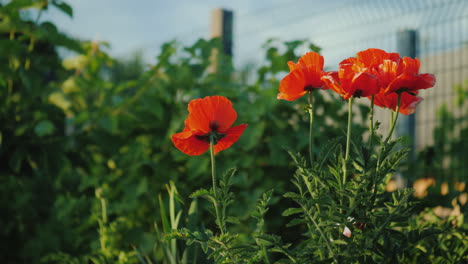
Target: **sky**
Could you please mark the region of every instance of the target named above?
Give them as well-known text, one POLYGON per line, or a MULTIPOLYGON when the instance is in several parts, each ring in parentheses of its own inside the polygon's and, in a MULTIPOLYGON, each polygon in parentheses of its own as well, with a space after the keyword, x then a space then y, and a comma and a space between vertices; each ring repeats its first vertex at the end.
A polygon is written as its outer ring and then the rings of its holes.
MULTIPOLYGON (((253 28, 258 28, 267 22, 261 20, 262 16, 255 13, 264 10, 271 12, 292 3, 290 0, 259 0, 255 1, 243 0, 230 1, 218 0, 206 0, 202 1, 184 0, 163 1, 159 0, 140 0, 136 1, 122 0, 75 0, 69 2, 73 8, 74 16, 70 18, 56 10, 51 10, 42 18, 54 21, 61 30, 78 38, 110 42, 111 46, 111 54, 118 56, 125 56, 136 50, 143 50, 150 56, 154 56, 158 51, 162 43, 175 39, 190 44, 200 37, 209 38, 209 27, 211 16, 211 11, 215 8, 224 8, 234 11, 235 17, 234 26, 236 31, 240 30, 237 17, 253 20, 253 28)), ((263 40, 256 40, 256 44, 258 47, 263 40)), ((300 0, 296 4, 306 2, 300 0)))
POLYGON ((467 0, 461 0, 342 0, 183 0, 69 0, 74 12, 73 18, 52 9, 40 19, 54 21, 60 30, 78 38, 86 40, 106 41, 111 45, 110 54, 119 57, 125 57, 138 50, 143 51, 148 62, 153 63, 162 43, 176 39, 184 45, 191 45, 200 37, 209 38, 209 27, 212 9, 225 8, 234 11, 234 60, 237 65, 263 60, 264 52, 261 47, 268 38, 287 40, 307 39, 324 48, 323 53, 330 63, 336 64, 340 60, 364 48, 377 47, 396 52, 395 32, 404 29, 424 26, 428 34, 421 36, 422 41, 430 41, 433 34, 429 34, 432 29, 426 25, 433 23, 443 25, 443 19, 456 16, 458 12, 467 12, 467 0))

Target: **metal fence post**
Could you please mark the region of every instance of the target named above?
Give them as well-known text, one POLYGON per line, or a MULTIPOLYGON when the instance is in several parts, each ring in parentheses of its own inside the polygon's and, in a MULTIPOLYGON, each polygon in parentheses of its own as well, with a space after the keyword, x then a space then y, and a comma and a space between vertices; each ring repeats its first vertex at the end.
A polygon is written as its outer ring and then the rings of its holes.
MULTIPOLYGON (((408 156, 410 160, 414 160, 415 156, 416 136, 415 130, 416 122, 416 113, 410 115, 404 115, 400 114, 397 124, 397 136, 407 136, 410 140, 410 151, 408 156)), ((398 32, 397 37, 397 50, 400 55, 409 57, 414 58, 417 56, 418 35, 416 30, 412 30, 406 29, 398 32)))
POLYGON ((212 38, 217 37, 221 38, 224 54, 231 56, 233 55, 232 47, 233 43, 233 11, 228 10, 219 8, 212 10, 211 36, 212 38))
MULTIPOLYGON (((233 51, 232 52, 233 36, 233 13, 232 11, 219 8, 212 10, 211 25, 211 38, 220 38, 222 47, 221 48, 221 52, 225 55, 232 57, 233 51)), ((208 68, 208 72, 215 73, 219 71, 222 66, 224 62, 217 49, 213 49, 210 60, 212 65, 208 68)))

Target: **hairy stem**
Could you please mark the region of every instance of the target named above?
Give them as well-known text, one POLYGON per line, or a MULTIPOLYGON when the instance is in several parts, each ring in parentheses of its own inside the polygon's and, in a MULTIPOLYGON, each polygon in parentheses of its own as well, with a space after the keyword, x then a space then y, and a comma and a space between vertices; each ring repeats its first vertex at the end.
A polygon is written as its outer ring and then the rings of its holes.
MULTIPOLYGON (((395 127, 398 117, 400 108, 401 100, 401 93, 398 94, 396 113, 395 116, 392 111, 391 119, 392 123, 390 128, 389 133, 382 146, 377 160, 376 170, 376 174, 378 174, 380 170, 380 168, 382 161, 382 154, 385 150, 388 142, 391 137, 395 127)), ((374 186, 373 195, 371 199, 371 205, 375 204, 376 199, 377 189, 377 184, 378 183, 374 182, 374 186)))
POLYGON ((210 135, 210 152, 211 162, 212 178, 213 190, 215 201, 213 202, 215 209, 216 219, 216 223, 218 226, 220 230, 221 234, 224 234, 224 225, 222 220, 220 216, 219 207, 218 201, 219 197, 217 190, 216 175, 216 167, 214 153, 214 137, 210 135))
POLYGON ((314 119, 313 108, 313 95, 311 91, 308 92, 309 105, 308 110, 310 118, 309 121, 310 121, 309 126, 309 151, 310 165, 312 168, 313 162, 313 123, 314 119))
POLYGON ((353 97, 350 97, 348 101, 348 121, 347 134, 346 147, 345 154, 345 158, 343 166, 343 187, 346 183, 347 173, 347 164, 349 157, 350 142, 351 134, 352 113, 352 109, 353 97))
POLYGON ((101 207, 101 213, 102 221, 101 219, 99 234, 100 232, 100 246, 102 251, 106 253, 107 253, 106 243, 107 241, 107 232, 106 227, 108 219, 107 216, 107 208, 106 201, 104 198, 100 197, 101 207))
POLYGON ((370 131, 369 146, 369 151, 371 152, 373 146, 374 128, 374 119, 373 121, 374 113, 374 100, 375 96, 373 94, 371 98, 370 113, 370 120, 369 127, 370 131))
POLYGON ((302 206, 303 210, 306 211, 307 215, 311 221, 312 221, 318 232, 319 232, 321 236, 325 241, 327 247, 330 252, 330 253, 335 261, 336 261, 336 258, 332 249, 329 243, 329 241, 325 236, 321 229, 316 222, 312 215, 311 215, 309 210, 304 206, 302 206))
POLYGON ((392 121, 392 123, 387 137, 384 142, 384 145, 387 144, 392 135, 396 124, 398 119, 400 107, 401 107, 401 93, 398 94, 397 105, 395 117, 392 121))
POLYGON ((271 263, 268 257, 268 256, 265 246, 262 246, 262 252, 265 263, 269 264, 271 263))

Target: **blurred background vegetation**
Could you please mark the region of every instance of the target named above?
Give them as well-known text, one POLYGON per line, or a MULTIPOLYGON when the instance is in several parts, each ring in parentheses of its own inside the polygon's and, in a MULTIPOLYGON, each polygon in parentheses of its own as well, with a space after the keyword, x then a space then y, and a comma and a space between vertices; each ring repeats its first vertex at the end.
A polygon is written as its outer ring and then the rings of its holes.
MULTIPOLYGON (((186 48, 175 42, 165 43, 153 64, 145 64, 140 53, 127 60, 113 58, 106 53, 106 43, 79 41, 60 32, 56 25, 23 15, 24 10, 34 8, 45 12, 46 5, 54 5, 66 14, 72 15, 71 7, 60 1, 12 1, 0 6, 0 176, 1 230, 0 259, 5 263, 44 263, 68 261, 78 263, 98 262, 101 258, 111 263, 166 262, 175 251, 184 248, 181 241, 174 247, 161 240, 162 233, 170 228, 191 225, 214 226, 205 210, 193 211, 208 206, 200 201, 191 202, 188 197, 193 191, 210 183, 208 155, 188 157, 173 147, 169 137, 182 128, 188 101, 194 98, 217 94, 231 98, 238 113, 238 122, 249 123, 248 128, 237 144, 223 152, 218 164, 220 172, 233 166, 239 168, 233 184, 236 200, 231 213, 240 216, 239 234, 252 233, 256 226, 249 216, 255 208, 255 200, 265 191, 271 189, 280 194, 286 192, 294 169, 285 147, 306 153, 308 138, 308 117, 301 105, 305 100, 297 104, 276 100, 280 78, 287 69, 287 61, 297 59, 303 49, 319 51, 318 47, 307 41, 269 41, 264 45, 265 63, 257 68, 234 69, 229 57, 218 56, 220 66, 217 72, 210 70, 212 49, 221 49, 221 42, 217 39, 197 41, 186 48), (73 54, 64 59, 58 52, 73 54), (182 211, 180 221, 175 220, 177 213, 182 211)), ((434 143, 419 153, 409 177, 420 187, 421 211, 437 207, 445 212, 433 216, 440 220, 462 216, 466 211, 466 187, 467 171, 446 170, 466 162, 466 157, 457 152, 461 146, 468 149, 468 124, 455 134, 456 117, 443 106, 438 111, 439 122, 434 131, 434 143)), ((315 144, 320 144, 334 138, 342 137, 346 119, 346 105, 339 100, 325 100, 336 95, 325 92, 316 94, 315 144)), ((301 234, 300 227, 286 231, 281 229, 288 221, 287 217, 280 217, 288 202, 278 196, 273 198, 266 228, 270 233, 281 234, 286 241, 295 241, 301 234)), ((366 132, 367 106, 360 106, 360 113, 353 129, 358 136, 366 132)), ((468 88, 466 82, 457 87, 459 109, 466 109, 468 88)))

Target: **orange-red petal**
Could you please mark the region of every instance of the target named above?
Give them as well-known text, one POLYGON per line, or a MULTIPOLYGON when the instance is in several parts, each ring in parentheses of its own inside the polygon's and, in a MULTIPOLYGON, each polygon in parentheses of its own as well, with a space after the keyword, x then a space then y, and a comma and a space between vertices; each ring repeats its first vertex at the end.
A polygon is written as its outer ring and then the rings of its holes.
POLYGON ((291 61, 288 62, 290 73, 283 78, 280 84, 279 93, 277 97, 278 99, 282 99, 290 101, 296 100, 304 95, 308 92, 307 88, 324 89, 326 88, 321 78, 324 74, 323 69, 324 61, 323 56, 315 52, 307 52, 295 63, 291 61))
POLYGON ((322 78, 322 80, 327 87, 331 89, 337 93, 341 95, 345 93, 345 92, 342 88, 339 82, 339 78, 338 73, 337 71, 330 71, 332 72, 327 72, 322 78))
POLYGON ((377 77, 367 72, 358 72, 354 71, 354 64, 344 63, 340 65, 338 73, 334 72, 327 73, 322 79, 327 86, 332 89, 339 94, 345 99, 348 99, 353 96, 360 97, 366 97, 377 93, 380 89, 377 77))
MULTIPOLYGON (((400 111, 399 112, 406 115, 409 115, 414 113, 418 104, 424 99, 418 96, 407 93, 401 93, 400 111)), ((398 99, 398 95, 395 93, 385 94, 384 92, 380 92, 380 93, 376 95, 374 101, 375 105, 385 108, 389 108, 396 112, 398 99)), ((417 91, 414 92, 417 94, 417 91)))
POLYGON ((384 60, 400 61, 400 57, 398 53, 387 53, 386 51, 379 49, 373 48, 371 48, 366 50, 358 52, 356 57, 358 61, 367 67, 378 67, 378 65, 382 64, 384 60))
POLYGON ((290 71, 294 71, 294 70, 299 68, 301 67, 300 65, 295 63, 291 61, 288 62, 288 67, 290 71))
POLYGON ((298 64, 302 66, 303 67, 307 67, 310 71, 314 72, 319 73, 324 70, 323 69, 324 63, 324 57, 319 54, 315 52, 308 52, 305 54, 299 59, 298 64))
POLYGON ((414 113, 418 104, 425 99, 422 99, 424 98, 418 96, 414 96, 410 94, 406 93, 405 92, 402 96, 400 110, 399 112, 406 115, 409 115, 414 113))
POLYGON ((353 86, 349 89, 348 93, 352 93, 350 96, 356 95, 360 90, 359 97, 365 97, 369 96, 374 95, 379 92, 380 86, 379 88, 378 78, 374 75, 370 74, 366 72, 361 72, 357 74, 356 73, 354 77, 353 78, 351 86, 353 86))
POLYGON ((241 125, 233 127, 224 132, 226 136, 220 139, 216 145, 214 147, 214 151, 216 155, 219 152, 228 148, 238 140, 247 126, 247 124, 241 124, 241 125))
POLYGON ((412 74, 416 75, 419 73, 420 63, 419 59, 417 58, 414 59, 409 57, 404 57, 403 59, 403 63, 404 69, 403 69, 406 74, 412 74))
POLYGON ((177 133, 173 135, 172 136, 172 141, 176 148, 177 148, 184 153, 191 156, 200 155, 206 151, 209 147, 209 143, 196 137, 197 136, 190 131, 185 131, 183 132, 177 133))
POLYGON ((388 94, 389 93, 395 92, 403 88, 409 91, 413 92, 422 89, 432 88, 435 84, 435 76, 432 74, 420 74, 418 75, 403 73, 393 80, 384 91, 388 94))
POLYGON ((210 97, 206 97, 202 99, 195 99, 190 102, 188 108, 189 114, 185 123, 188 128, 193 132, 201 134, 208 134, 212 129, 213 123, 216 123, 217 131, 222 133, 232 126, 237 118, 237 113, 233 108, 230 100, 222 96, 212 96, 210 97))
POLYGON ((385 88, 386 87, 398 76, 400 69, 402 66, 402 64, 397 62, 393 60, 384 60, 378 67, 377 71, 380 82, 381 87, 385 88))
POLYGON ((279 90, 279 94, 277 95, 277 99, 283 99, 288 101, 292 101, 297 99, 301 97, 308 92, 304 89, 306 85, 305 80, 304 73, 302 69, 298 68, 298 69, 292 71, 281 80, 279 90))

